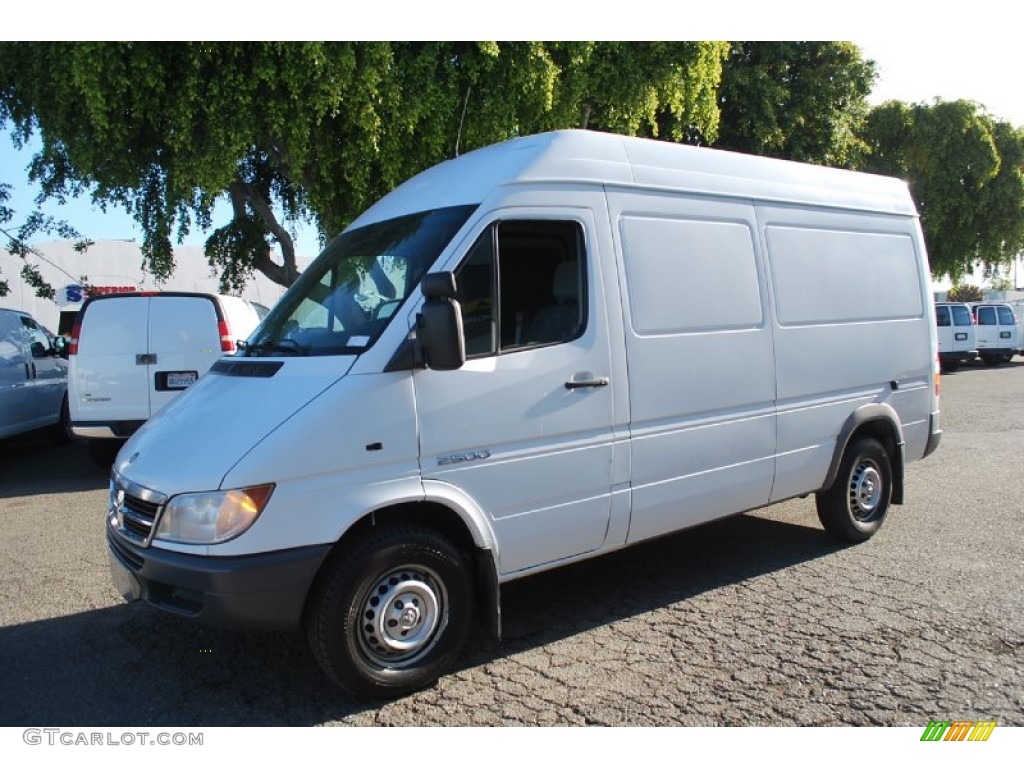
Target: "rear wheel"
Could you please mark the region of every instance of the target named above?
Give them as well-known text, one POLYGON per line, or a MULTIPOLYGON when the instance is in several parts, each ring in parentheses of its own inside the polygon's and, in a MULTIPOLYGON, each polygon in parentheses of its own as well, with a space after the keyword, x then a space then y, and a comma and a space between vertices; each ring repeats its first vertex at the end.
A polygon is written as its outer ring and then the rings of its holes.
POLYGON ((307 608, 307 635, 314 654, 329 679, 356 694, 368 698, 389 698, 401 696, 429 685, 447 671, 462 648, 469 631, 473 589, 464 555, 447 539, 430 529, 413 526, 398 526, 374 529, 339 552, 326 566, 307 608))
POLYGON ((881 526, 887 514, 892 492, 892 477, 890 460, 883 445, 873 438, 860 438, 847 447, 834 483, 830 488, 817 494, 816 502, 819 518, 827 531, 843 540, 857 542, 870 538, 881 526))
POLYGON ((996 366, 1000 365, 1002 361, 1002 357, 998 356, 984 355, 982 358, 985 364, 989 366, 996 366))

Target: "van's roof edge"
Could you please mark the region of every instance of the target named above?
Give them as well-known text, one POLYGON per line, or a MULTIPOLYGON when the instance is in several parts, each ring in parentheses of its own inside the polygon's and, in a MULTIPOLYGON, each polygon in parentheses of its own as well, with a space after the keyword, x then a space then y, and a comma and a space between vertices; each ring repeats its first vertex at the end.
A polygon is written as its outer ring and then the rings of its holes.
POLYGON ((785 204, 811 204, 825 207, 911 216, 918 216, 905 181, 891 177, 670 142, 582 130, 563 130, 522 137, 468 152, 426 170, 406 181, 356 219, 352 228, 420 210, 427 201, 434 208, 465 204, 479 204, 498 187, 519 183, 598 183, 607 185, 716 195, 785 204))

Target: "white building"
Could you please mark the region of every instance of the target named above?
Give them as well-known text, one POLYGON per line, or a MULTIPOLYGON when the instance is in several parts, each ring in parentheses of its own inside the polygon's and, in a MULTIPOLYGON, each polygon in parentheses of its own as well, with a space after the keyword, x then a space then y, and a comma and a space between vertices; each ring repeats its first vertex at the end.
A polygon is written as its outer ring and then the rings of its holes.
MULTIPOLYGON (((0 248, 0 278, 8 283, 10 290, 7 296, 0 297, 0 307, 23 310, 34 316, 41 324, 58 333, 69 332, 76 313, 86 297, 82 282, 87 282, 95 293, 127 292, 141 290, 158 290, 219 293, 219 280, 207 262, 201 245, 175 248, 176 267, 171 279, 158 285, 152 276, 143 272, 140 246, 133 240, 99 240, 84 253, 75 252, 73 241, 63 240, 34 245, 37 255, 30 255, 27 260, 38 268, 43 277, 56 291, 55 300, 50 300, 37 297, 33 288, 22 280, 21 271, 24 262, 20 257, 0 248)), ((285 289, 256 272, 241 295, 248 300, 270 307, 280 298, 285 289)))

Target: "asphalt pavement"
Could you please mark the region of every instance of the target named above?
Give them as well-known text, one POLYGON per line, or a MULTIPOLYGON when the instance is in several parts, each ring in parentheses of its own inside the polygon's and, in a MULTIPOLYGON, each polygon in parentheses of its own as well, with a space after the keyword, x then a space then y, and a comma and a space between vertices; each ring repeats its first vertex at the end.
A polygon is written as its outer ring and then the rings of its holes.
POLYGON ((472 638, 456 669, 427 690, 385 705, 357 700, 327 684, 300 634, 226 632, 164 615, 142 604, 125 605, 110 584, 103 528, 107 481, 78 442, 54 447, 43 434, 0 442, 0 726, 459 725, 925 725, 930 720, 996 720, 1001 726, 1024 723, 1024 364, 1019 358, 997 369, 974 365, 942 377, 944 437, 936 455, 908 467, 905 506, 895 508, 880 533, 864 545, 840 546, 821 530, 810 497, 760 510, 508 585, 504 591, 505 641, 472 638))

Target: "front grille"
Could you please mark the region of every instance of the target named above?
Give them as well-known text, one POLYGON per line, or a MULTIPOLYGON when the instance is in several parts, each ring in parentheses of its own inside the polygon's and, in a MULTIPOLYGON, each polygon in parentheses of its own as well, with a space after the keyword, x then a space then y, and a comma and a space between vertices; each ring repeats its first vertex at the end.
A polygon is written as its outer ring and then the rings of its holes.
POLYGON ((127 538, 134 541, 145 542, 149 540, 159 509, 159 505, 125 494, 121 510, 123 518, 120 532, 127 538))
POLYGON ((123 480, 115 471, 111 479, 108 509, 108 521, 109 529, 125 540, 139 546, 146 547, 151 539, 158 516, 166 497, 136 484, 123 480))

